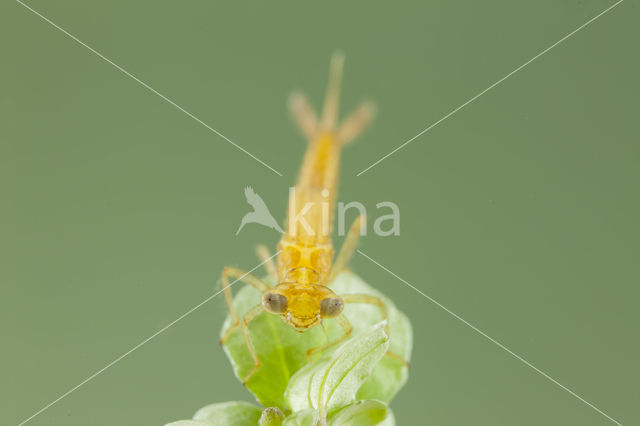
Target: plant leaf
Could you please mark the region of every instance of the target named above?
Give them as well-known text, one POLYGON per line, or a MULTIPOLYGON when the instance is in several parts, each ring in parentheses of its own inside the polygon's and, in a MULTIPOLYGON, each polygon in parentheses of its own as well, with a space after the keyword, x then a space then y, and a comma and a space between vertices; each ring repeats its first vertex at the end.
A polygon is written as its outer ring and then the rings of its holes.
POLYGON ((263 411, 258 423, 258 426, 280 426, 284 420, 284 416, 280 409, 276 407, 269 407, 263 411))
MULTIPOLYGON (((249 324, 250 336, 263 365, 245 384, 263 406, 278 406, 284 411, 289 409, 284 398, 284 393, 292 376, 301 368, 307 364, 306 351, 340 337, 344 333, 341 327, 333 319, 324 321, 325 334, 320 327, 314 327, 304 333, 298 333, 275 315, 264 313, 249 324)), ((410 356, 412 340, 410 323, 404 314, 400 313, 390 300, 364 282, 353 273, 346 272, 339 275, 331 287, 338 294, 370 294, 379 297, 385 302, 388 311, 391 349, 394 353, 408 361, 410 356)), ((358 399, 375 399, 388 402, 407 380, 408 372, 406 364, 386 356, 375 368, 358 395, 358 399)), ((241 330, 237 329, 224 344, 225 351, 231 362, 237 377, 241 380, 252 370, 254 364, 244 341, 241 330)), ((381 314, 377 307, 364 304, 348 304, 343 312, 352 324, 354 337, 381 321, 381 314)), ((234 296, 234 307, 241 316, 261 301, 261 294, 251 286, 244 286, 234 296)), ((233 324, 228 316, 222 328, 221 335, 233 324)))
POLYGON ((165 425, 166 426, 211 426, 214 424, 208 421, 185 420, 180 420, 180 421, 173 422, 165 425))
POLYGON ((282 424, 282 426, 316 426, 318 423, 320 417, 318 411, 311 409, 306 409, 295 413, 286 418, 282 424))
MULTIPOLYGON (((287 410, 283 395, 291 376, 301 367, 306 364, 306 350, 324 344, 325 338, 318 326, 301 334, 286 324, 278 317, 264 312, 248 325, 253 344, 261 361, 262 365, 245 385, 263 406, 279 406, 283 411, 287 410)), ((229 338, 223 347, 232 364, 235 373, 239 380, 243 380, 253 368, 254 363, 245 343, 241 330, 237 329, 229 338)), ((234 307, 239 316, 243 315, 250 309, 261 301, 261 294, 251 286, 244 286, 234 296, 234 307)), ((233 323, 228 315, 221 332, 221 336, 233 323)))
POLYGON ((379 401, 371 400, 358 401, 344 407, 330 414, 328 421, 328 426, 395 426, 395 420, 391 411, 385 404, 379 401))
POLYGON ((198 410, 194 415, 193 420, 202 422, 207 425, 214 426, 243 426, 249 424, 257 424, 262 412, 260 408, 253 404, 240 401, 234 401, 230 402, 218 403, 208 405, 198 410))
MULTIPOLYGON (((412 348, 412 331, 411 324, 406 315, 399 311, 391 300, 380 292, 368 285, 363 280, 353 273, 343 273, 331 288, 339 295, 358 293, 370 294, 382 299, 387 308, 388 316, 388 327, 390 342, 389 351, 407 362, 405 363, 398 359, 388 356, 382 358, 358 392, 356 396, 357 400, 378 400, 389 404, 395 395, 406 382, 408 378, 408 364, 410 360, 412 348)), ((379 309, 374 306, 363 304, 349 305, 349 310, 344 310, 354 329, 354 334, 361 332, 371 327, 373 320, 377 322, 382 318, 379 309)))
POLYGON ((367 332, 348 340, 337 348, 334 352, 309 364, 298 371, 291 380, 285 394, 289 406, 295 411, 311 408, 319 411, 322 416, 333 409, 341 407, 354 401, 356 393, 379 360, 383 357, 389 346, 389 339, 384 330, 385 323, 380 323, 372 328, 367 332))

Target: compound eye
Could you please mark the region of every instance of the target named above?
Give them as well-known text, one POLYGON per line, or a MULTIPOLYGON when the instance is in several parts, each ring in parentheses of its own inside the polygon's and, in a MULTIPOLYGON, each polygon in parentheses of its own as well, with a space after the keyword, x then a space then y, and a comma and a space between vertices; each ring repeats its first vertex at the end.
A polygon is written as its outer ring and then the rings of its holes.
POLYGON ((326 298, 321 301, 321 307, 320 311, 321 317, 325 318, 329 318, 336 317, 342 312, 344 305, 344 301, 340 298, 326 298))
POLYGON ((267 292, 263 295, 262 300, 262 304, 266 311, 276 314, 281 314, 286 312, 288 303, 286 297, 280 294, 267 292))

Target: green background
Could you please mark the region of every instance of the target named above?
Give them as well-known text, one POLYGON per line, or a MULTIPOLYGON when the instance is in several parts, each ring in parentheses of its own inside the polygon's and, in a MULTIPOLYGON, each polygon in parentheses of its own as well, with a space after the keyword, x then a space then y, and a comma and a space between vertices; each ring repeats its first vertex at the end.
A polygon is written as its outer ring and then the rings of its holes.
MULTIPOLYGON (((638 104, 638 5, 626 1, 361 177, 355 174, 611 5, 612 1, 437 1, 383 5, 370 2, 251 2, 57 1, 31 0, 28 4, 284 174, 279 177, 14 1, 0 5, 2 55, 0 108, 1 266, 0 329, 0 423, 15 425, 212 294, 223 266, 255 267, 254 245, 263 242, 274 248, 279 235, 269 229, 249 225, 235 238, 240 219, 248 210, 242 187, 252 185, 281 220, 305 145, 286 114, 285 99, 292 89, 305 89, 317 107, 322 100, 330 53, 340 47, 347 55, 342 111, 366 97, 376 100, 380 114, 369 132, 344 153, 340 199, 361 201, 375 219, 377 201, 393 201, 401 207, 401 237, 364 237, 360 249, 622 423, 639 424, 638 262, 640 234, 638 104)), ((357 255, 351 266, 366 280, 393 298, 413 321, 415 343, 409 383, 391 404, 400 425, 603 425, 611 422, 364 258, 357 255)), ((252 398, 234 377, 217 339, 226 312, 223 297, 217 297, 34 419, 32 425, 156 425, 188 417, 206 403, 252 398)))

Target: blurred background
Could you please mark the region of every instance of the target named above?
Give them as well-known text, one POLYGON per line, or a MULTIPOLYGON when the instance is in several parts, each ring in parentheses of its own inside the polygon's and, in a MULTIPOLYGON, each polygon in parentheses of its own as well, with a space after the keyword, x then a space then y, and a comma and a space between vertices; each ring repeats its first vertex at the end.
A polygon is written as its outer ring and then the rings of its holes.
MULTIPOLYGON (((347 54, 341 111, 351 110, 363 98, 375 99, 380 112, 373 126, 343 157, 340 200, 362 202, 375 219, 377 202, 393 201, 402 209, 400 237, 366 236, 360 246, 364 252, 620 422, 639 424, 638 310, 639 194, 637 4, 626 1, 359 178, 357 173, 611 5, 613 1, 436 1, 381 5, 370 2, 248 2, 58 1, 30 0, 29 5, 282 173, 272 172, 14 1, 1 4, 0 188, 2 192, 0 296, 0 424, 17 424, 218 290, 219 271, 227 264, 249 269, 258 264, 253 247, 262 242, 275 249, 278 233, 252 224, 234 237, 241 218, 248 210, 242 188, 252 184, 280 221, 284 219, 288 187, 293 183, 306 144, 286 114, 285 99, 294 88, 306 91, 317 108, 322 103, 330 54, 339 47, 347 54)), ((603 425, 611 422, 360 255, 350 265, 364 279, 391 297, 413 322, 415 343, 409 382, 391 404, 400 425, 603 425)), ((34 425, 157 425, 190 416, 204 404, 253 398, 235 378, 217 339, 227 309, 220 295, 29 422, 34 425)))

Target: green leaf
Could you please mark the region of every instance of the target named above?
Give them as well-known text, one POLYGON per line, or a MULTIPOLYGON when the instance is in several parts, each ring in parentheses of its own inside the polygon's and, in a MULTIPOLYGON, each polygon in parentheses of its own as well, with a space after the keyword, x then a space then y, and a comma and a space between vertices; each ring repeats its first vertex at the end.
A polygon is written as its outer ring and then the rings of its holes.
POLYGON ((337 410, 330 415, 328 419, 328 426, 395 426, 395 421, 392 412, 385 404, 379 401, 369 400, 364 401, 358 401, 337 410))
POLYGON ((216 426, 242 426, 250 424, 257 424, 261 414, 262 410, 254 404, 238 401, 232 401, 234 402, 217 403, 206 406, 197 411, 192 420, 203 422, 203 425, 216 426))
POLYGON ((185 420, 181 420, 179 421, 174 422, 164 425, 167 426, 212 426, 213 424, 212 422, 206 421, 185 420))
MULTIPOLYGON (((264 313, 249 324, 250 336, 263 365, 245 385, 263 406, 278 406, 285 412, 289 408, 283 396, 290 379, 298 370, 307 364, 306 353, 308 349, 320 346, 343 335, 343 329, 333 320, 324 320, 326 336, 321 327, 315 327, 303 333, 298 333, 275 315, 264 313)), ((390 300, 364 282, 353 273, 346 272, 339 275, 331 287, 338 294, 370 294, 380 297, 385 303, 388 309, 391 351, 408 361, 410 356, 412 340, 410 323, 404 314, 400 312, 390 300)), ((375 399, 388 402, 407 380, 408 370, 405 364, 390 357, 384 357, 374 370, 358 394, 358 399, 375 399)), ((241 330, 239 329, 230 336, 224 347, 239 380, 245 378, 252 369, 254 364, 244 341, 241 330)), ((343 312, 352 324, 354 338, 382 320, 380 311, 377 307, 365 304, 348 304, 343 312)), ((244 286, 234 296, 234 307, 241 316, 261 301, 261 294, 251 286, 244 286)), ((228 316, 222 329, 221 336, 233 323, 228 316)))
MULTIPOLYGON (((253 344, 261 361, 262 365, 245 385, 263 406, 276 406, 287 411, 283 395, 290 378, 301 367, 306 364, 306 350, 311 347, 320 346, 326 340, 318 326, 301 334, 286 324, 277 316, 265 312, 249 324, 249 329, 253 344)), ((238 328, 229 338, 223 347, 232 364, 235 373, 239 380, 243 380, 253 368, 254 364, 243 338, 242 331, 238 328)), ((239 316, 244 315, 249 309, 261 302, 261 294, 251 286, 244 286, 234 296, 234 307, 239 316)), ((233 323, 228 315, 221 331, 221 337, 233 323)))
POLYGON ((319 414, 316 410, 310 409, 299 411, 286 418, 282 424, 282 426, 317 426, 318 422, 320 418, 319 414))
POLYGON ((280 409, 276 407, 269 407, 263 411, 258 423, 259 426, 280 426, 284 420, 284 416, 280 409))
POLYGON ((332 353, 307 365, 297 372, 291 380, 285 394, 289 406, 295 411, 311 408, 319 411, 321 416, 325 416, 327 412, 353 402, 357 391, 380 359, 384 356, 389 346, 389 339, 384 330, 385 323, 380 323, 368 331, 348 340, 340 346, 332 353))
MULTIPOLYGON (((356 275, 352 273, 343 273, 332 287, 337 294, 361 293, 374 295, 382 299, 387 307, 390 344, 389 351, 402 359, 387 356, 383 357, 355 396, 359 400, 378 400, 388 404, 407 381, 408 377, 408 365, 411 356, 413 337, 411 324, 406 315, 399 311, 391 300, 380 292, 372 288, 356 275)), ((357 305, 349 305, 349 310, 345 309, 346 314, 354 328, 354 334, 364 331, 382 319, 378 307, 362 304, 357 305)))

